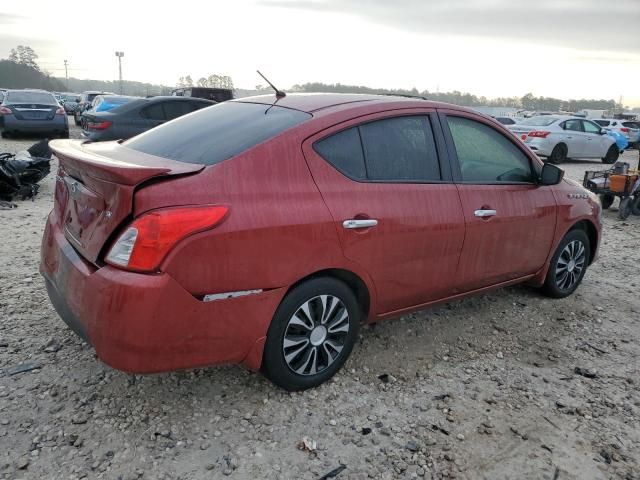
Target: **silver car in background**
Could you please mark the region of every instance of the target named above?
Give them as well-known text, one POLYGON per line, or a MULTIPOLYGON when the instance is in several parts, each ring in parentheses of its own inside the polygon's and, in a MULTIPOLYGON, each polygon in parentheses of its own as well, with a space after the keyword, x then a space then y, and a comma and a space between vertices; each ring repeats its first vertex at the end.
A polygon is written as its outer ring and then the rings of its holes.
POLYGON ((507 126, 511 131, 540 157, 546 157, 550 163, 561 163, 569 158, 600 158, 604 164, 612 164, 618 159, 619 153, 615 140, 607 134, 605 130, 592 121, 572 116, 546 115, 528 118, 514 125, 507 126))
POLYGON ((63 138, 69 138, 69 127, 66 113, 52 93, 42 90, 23 90, 9 90, 5 92, 4 98, 0 105, 0 130, 4 139, 10 134, 31 133, 45 134, 49 136, 57 135, 63 138))
POLYGON ((606 130, 610 130, 618 132, 626 137, 630 145, 635 146, 640 140, 640 129, 636 123, 631 121, 616 119, 594 119, 593 121, 606 130))

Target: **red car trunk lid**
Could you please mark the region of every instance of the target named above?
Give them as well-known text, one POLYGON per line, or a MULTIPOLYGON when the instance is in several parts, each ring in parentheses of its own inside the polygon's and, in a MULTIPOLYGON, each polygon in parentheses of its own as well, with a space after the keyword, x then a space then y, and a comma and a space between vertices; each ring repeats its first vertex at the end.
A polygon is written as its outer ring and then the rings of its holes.
POLYGON ((178 162, 146 154, 129 149, 116 142, 94 143, 84 143, 74 140, 57 140, 49 143, 51 148, 59 159, 60 165, 56 181, 54 212, 68 239, 80 254, 92 263, 96 261, 105 243, 117 227, 132 214, 135 187, 150 178, 193 173, 203 170, 203 165, 178 162))

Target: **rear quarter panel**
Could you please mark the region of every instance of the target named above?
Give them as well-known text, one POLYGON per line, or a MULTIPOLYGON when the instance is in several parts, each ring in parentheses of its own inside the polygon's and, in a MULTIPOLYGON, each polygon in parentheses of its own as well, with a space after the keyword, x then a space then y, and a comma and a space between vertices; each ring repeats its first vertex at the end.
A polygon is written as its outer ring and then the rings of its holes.
MULTIPOLYGON (((372 285, 368 278, 343 256, 332 219, 312 178, 302 155, 300 137, 285 134, 255 147, 239 156, 207 168, 200 174, 151 185, 139 190, 135 197, 134 217, 154 208, 169 206, 199 204, 220 204, 229 206, 230 210, 224 222, 212 230, 195 235, 180 242, 166 258, 161 268, 172 276, 188 291, 195 295, 257 289, 271 289, 290 285, 308 275, 327 268, 343 268, 351 271, 362 278, 368 286, 372 285)), ((375 294, 370 287, 372 304, 375 294)))

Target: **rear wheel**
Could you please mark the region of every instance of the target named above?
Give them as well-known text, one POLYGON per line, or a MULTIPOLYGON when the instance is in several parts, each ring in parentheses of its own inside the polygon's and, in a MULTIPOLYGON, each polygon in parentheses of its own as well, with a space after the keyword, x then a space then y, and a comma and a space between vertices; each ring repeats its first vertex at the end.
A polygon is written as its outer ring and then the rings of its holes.
POLYGON ((583 230, 576 229, 568 232, 560 243, 550 262, 549 268, 542 291, 548 296, 555 298, 563 298, 573 293, 581 282, 585 274, 590 256, 590 245, 589 240, 586 234, 583 230))
POLYGON ((618 217, 622 220, 626 220, 632 212, 632 205, 633 197, 627 197, 622 199, 621 200, 619 206, 618 213, 618 217))
POLYGON ((602 162, 606 164, 612 164, 616 162, 618 158, 620 153, 618 148, 615 144, 610 146, 604 158, 602 158, 602 162))
POLYGON ((10 136, 9 132, 5 131, 2 131, 1 133, 1 137, 4 138, 9 138, 10 136))
POLYGON ((69 138, 69 131, 67 131, 69 130, 65 131, 60 134, 60 138, 67 139, 69 138))
POLYGON ((351 289, 341 281, 326 277, 319 277, 301 284, 288 293, 276 311, 268 332, 263 356, 262 373, 273 382, 286 390, 302 390, 317 386, 329 379, 340 369, 348 357, 357 338, 361 314, 361 309, 351 289))
POLYGON ((599 196, 601 204, 603 210, 610 208, 613 203, 615 199, 615 196, 610 194, 600 194, 599 196))
POLYGON ((568 153, 566 145, 560 143, 555 146, 552 151, 551 154, 548 158, 549 163, 558 164, 563 163, 567 158, 567 153, 568 153))

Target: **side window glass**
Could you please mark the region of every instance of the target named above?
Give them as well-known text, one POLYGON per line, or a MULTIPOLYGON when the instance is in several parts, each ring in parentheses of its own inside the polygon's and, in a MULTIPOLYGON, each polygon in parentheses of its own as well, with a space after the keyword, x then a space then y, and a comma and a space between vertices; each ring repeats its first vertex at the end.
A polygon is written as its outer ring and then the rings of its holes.
POLYGON ((161 121, 165 121, 165 116, 163 108, 161 103, 156 103, 145 108, 141 111, 141 115, 145 118, 152 120, 161 121))
POLYGON ((363 144, 367 173, 369 180, 388 181, 407 181, 412 182, 437 181, 441 179, 437 153, 434 137, 428 117, 422 116, 406 116, 386 119, 363 124, 359 127, 363 144))
POLYGON ((351 178, 357 180, 366 180, 366 173, 364 159, 359 132, 357 127, 353 127, 330 136, 314 143, 314 147, 315 151, 342 173, 351 178))
POLYGON ((585 133, 598 134, 600 131, 600 127, 593 123, 588 121, 582 121, 584 128, 585 133))
POLYGON ((466 182, 487 183, 507 183, 520 182, 533 183, 534 179, 529 158, 507 138, 501 133, 480 122, 462 117, 448 116, 447 121, 455 147, 462 175, 462 180, 466 182))
POLYGON ((167 120, 171 120, 179 117, 193 111, 190 106, 190 102, 184 101, 168 101, 163 104, 164 108, 165 116, 167 120))
POLYGON ((574 119, 565 121, 564 125, 564 129, 570 131, 576 131, 581 132, 583 131, 581 123, 583 123, 579 120, 574 119))

